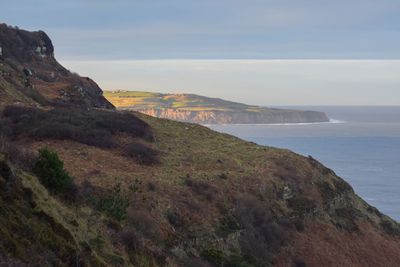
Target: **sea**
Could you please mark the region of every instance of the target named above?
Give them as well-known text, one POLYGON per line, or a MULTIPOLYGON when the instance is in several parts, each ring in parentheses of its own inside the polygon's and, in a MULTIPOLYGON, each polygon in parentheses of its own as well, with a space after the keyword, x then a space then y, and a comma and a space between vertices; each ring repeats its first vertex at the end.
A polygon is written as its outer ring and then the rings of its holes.
POLYGON ((332 169, 341 177, 351 184, 357 194, 380 211, 400 222, 400 106, 290 106, 285 108, 322 111, 326 113, 331 120, 326 123, 288 124, 241 124, 219 125, 206 125, 214 130, 230 134, 262 145, 285 148, 306 156, 311 155, 328 167, 332 169))

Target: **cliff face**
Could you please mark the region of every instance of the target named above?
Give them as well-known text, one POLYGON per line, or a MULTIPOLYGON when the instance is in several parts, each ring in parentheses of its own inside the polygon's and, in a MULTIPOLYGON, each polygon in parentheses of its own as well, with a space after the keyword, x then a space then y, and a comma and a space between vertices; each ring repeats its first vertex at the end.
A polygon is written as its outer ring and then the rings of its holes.
POLYGON ((231 111, 194 111, 179 109, 171 109, 165 108, 163 109, 138 109, 137 111, 154 117, 163 118, 186 122, 206 124, 266 124, 289 123, 306 123, 325 122, 330 121, 323 112, 309 111, 281 110, 278 109, 265 112, 231 111))
POLYGON ((267 108, 249 105, 213 98, 190 94, 165 94, 145 92, 125 91, 117 91, 113 92, 107 91, 104 96, 119 109, 133 110, 156 117, 169 119, 186 122, 205 124, 262 124, 285 123, 304 123, 327 122, 330 120, 324 112, 294 110, 267 108))
POLYGON ((60 65, 54 57, 54 48, 50 39, 43 31, 31 32, 12 27, 5 24, 0 24, 0 103, 20 102, 35 105, 55 105, 89 107, 94 107, 112 109, 114 108, 103 96, 101 90, 95 82, 88 78, 84 78, 72 73, 60 65))

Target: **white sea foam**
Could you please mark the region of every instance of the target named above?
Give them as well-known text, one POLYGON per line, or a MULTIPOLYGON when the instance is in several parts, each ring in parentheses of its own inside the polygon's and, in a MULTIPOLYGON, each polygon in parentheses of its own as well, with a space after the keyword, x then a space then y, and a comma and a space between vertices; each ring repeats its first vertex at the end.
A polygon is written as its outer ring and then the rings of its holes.
POLYGON ((329 124, 337 124, 346 123, 346 121, 339 120, 333 119, 329 119, 329 121, 325 122, 321 122, 303 123, 278 123, 260 124, 218 124, 202 124, 205 126, 214 126, 218 125, 223 126, 233 125, 237 125, 250 126, 248 125, 257 126, 283 126, 300 125, 298 126, 305 125, 310 125, 329 124))
POLYGON ((337 124, 342 123, 346 123, 346 121, 339 120, 333 119, 331 118, 329 121, 329 123, 337 124))

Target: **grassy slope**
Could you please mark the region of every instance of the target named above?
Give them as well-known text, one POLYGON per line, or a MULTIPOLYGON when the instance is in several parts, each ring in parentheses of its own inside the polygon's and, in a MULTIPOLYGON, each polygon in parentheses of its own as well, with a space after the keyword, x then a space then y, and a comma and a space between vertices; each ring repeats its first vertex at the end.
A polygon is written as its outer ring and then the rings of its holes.
POLYGON ((1 194, 0 201, 1 212, 0 223, 0 264, 8 264, 2 257, 6 256, 16 260, 10 260, 9 264, 16 262, 21 266, 54 266, 72 266, 84 264, 88 266, 108 266, 118 264, 124 265, 127 261, 118 249, 113 247, 109 240, 105 236, 102 226, 94 222, 102 219, 89 208, 84 206, 80 207, 67 205, 51 196, 39 182, 37 178, 16 168, 0 158, 0 165, 10 167, 12 171, 12 178, 0 172, 0 190, 1 194), (101 247, 96 245, 101 243, 101 247))
MULTIPOLYGON (((256 213, 267 211, 272 220, 288 219, 290 223, 304 225, 296 229, 290 227, 286 229, 288 237, 274 242, 284 241, 271 250, 272 256, 268 261, 274 258, 277 265, 286 266, 299 261, 311 266, 330 264, 365 266, 366 262, 379 266, 384 261, 390 266, 395 266, 396 261, 400 260, 400 243, 398 237, 388 235, 398 233, 398 226, 357 197, 347 185, 331 171, 313 160, 295 154, 290 151, 259 146, 228 135, 216 133, 202 126, 159 119, 139 114, 153 128, 155 136, 154 147, 161 151, 161 164, 154 166, 142 166, 124 157, 112 150, 104 150, 67 141, 63 142, 46 141, 26 144, 34 148, 48 146, 58 151, 67 168, 76 178, 78 182, 88 179, 95 185, 105 189, 112 188, 117 182, 121 184, 130 201, 131 218, 122 226, 132 229, 145 239, 150 249, 150 258, 155 257, 154 253, 161 253, 168 262, 177 263, 189 256, 200 257, 202 251, 211 249, 226 256, 239 254, 245 249, 238 230, 232 230, 228 236, 221 234, 221 224, 228 215, 243 203, 261 207, 256 213), (171 223, 170 214, 178 218, 179 223, 171 223), (289 199, 283 198, 284 192, 289 190, 289 199), (127 189, 133 187, 139 188, 134 192, 127 189), (385 247, 378 251, 377 246, 385 247), (249 199, 254 202, 243 201, 249 199)), ((266 249, 253 244, 252 250, 266 249)), ((106 223, 100 220, 98 228, 106 223)), ((147 263, 140 266, 155 266, 147 263)))
POLYGON ((234 110, 239 111, 263 111, 268 110, 261 108, 214 98, 210 98, 192 94, 164 94, 136 91, 121 91, 115 92, 109 91, 105 91, 104 96, 118 108, 133 108, 137 109, 154 108, 172 108, 184 110, 200 111, 201 110, 213 110, 230 111, 234 110))

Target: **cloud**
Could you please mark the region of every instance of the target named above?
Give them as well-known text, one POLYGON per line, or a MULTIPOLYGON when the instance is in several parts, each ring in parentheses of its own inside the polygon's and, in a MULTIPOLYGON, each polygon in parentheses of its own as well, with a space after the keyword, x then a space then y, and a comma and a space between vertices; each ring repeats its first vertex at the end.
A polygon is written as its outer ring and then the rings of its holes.
POLYGON ((157 0, 151 1, 137 0, 133 1, 119 0, 113 2, 102 0, 79 0, 61 1, 39 0, 34 2, 25 0, 18 1, 4 0, 0 10, 0 17, 9 23, 33 30, 42 29, 49 33, 56 44, 57 54, 64 58, 99 59, 206 58, 338 58, 358 59, 362 58, 387 59, 400 58, 400 44, 399 23, 400 2, 396 0, 339 0, 335 1, 321 0, 218 0, 189 1, 185 0, 157 0))
POLYGON ((400 105, 400 76, 400 60, 135 60, 133 61, 62 61, 65 65, 83 75, 90 76, 100 83, 103 89, 145 90, 157 92, 177 92, 194 93, 214 97, 218 97, 251 104, 266 105, 400 105))

